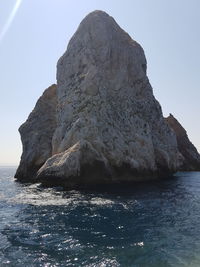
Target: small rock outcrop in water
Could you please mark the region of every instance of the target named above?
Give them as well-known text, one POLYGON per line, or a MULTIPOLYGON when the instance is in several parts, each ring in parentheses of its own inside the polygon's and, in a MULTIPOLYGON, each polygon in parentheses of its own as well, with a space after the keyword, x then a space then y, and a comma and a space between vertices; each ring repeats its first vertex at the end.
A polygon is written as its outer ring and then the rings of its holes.
POLYGON ((23 146, 23 152, 20 165, 16 175, 18 179, 33 177, 45 184, 56 184, 68 187, 82 186, 103 183, 110 183, 146 179, 162 174, 174 173, 180 166, 180 157, 175 134, 164 120, 160 106, 153 94, 146 72, 147 65, 145 56, 142 47, 117 25, 114 19, 102 11, 95 11, 88 15, 82 22, 69 43, 67 50, 59 60, 57 66, 57 86, 49 99, 44 96, 40 99, 27 121, 20 129, 23 146))
POLYGON ((182 165, 180 168, 181 170, 190 171, 200 171, 200 156, 197 150, 191 142, 188 137, 186 131, 182 126, 171 113, 166 119, 166 121, 173 130, 175 133, 177 138, 178 148, 180 152, 184 158, 182 165))

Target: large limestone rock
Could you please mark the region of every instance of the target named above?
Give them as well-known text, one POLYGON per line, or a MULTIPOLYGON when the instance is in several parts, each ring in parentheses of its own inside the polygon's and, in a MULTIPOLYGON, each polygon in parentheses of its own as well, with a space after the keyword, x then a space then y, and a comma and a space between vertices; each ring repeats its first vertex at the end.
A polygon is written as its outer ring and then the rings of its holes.
POLYGON ((171 128, 172 128, 175 133, 177 138, 178 148, 183 157, 183 161, 181 166, 180 169, 186 171, 200 171, 200 156, 197 150, 194 145, 193 145, 189 139, 186 131, 182 126, 172 114, 170 114, 166 119, 166 121, 171 128))
MULTIPOLYGON (((52 127, 49 123, 49 131, 48 135, 45 128, 42 124, 46 122, 43 112, 39 112, 34 128, 41 127, 34 142, 31 141, 30 150, 25 145, 19 172, 16 177, 28 177, 30 162, 27 156, 31 151, 35 154, 33 162, 41 158, 40 144, 36 144, 40 135, 42 139, 44 135, 48 138, 48 147, 41 150, 47 152, 38 163, 33 165, 38 167, 37 180, 47 184, 59 184, 68 187, 81 186, 100 183, 108 183, 139 180, 175 172, 180 164, 180 155, 178 151, 176 137, 174 133, 165 121, 163 117, 160 105, 154 97, 146 72, 147 67, 146 60, 142 47, 117 25, 114 19, 102 11, 95 11, 87 16, 82 22, 69 43, 67 50, 59 60, 57 66, 57 104, 56 115, 51 111, 48 116, 52 116, 52 127), (54 121, 57 116, 57 125, 54 121), (52 136, 52 149, 50 146, 52 136), (36 153, 36 147, 40 153, 36 153)), ((23 143, 32 136, 31 132, 32 126, 28 120, 23 127, 27 130, 21 131, 23 143)))
POLYGON ((38 170, 52 154, 52 137, 56 127, 56 110, 57 102, 56 89, 56 85, 53 85, 44 91, 43 95, 38 100, 34 109, 29 116, 27 120, 19 129, 21 136, 22 143, 23 147, 23 151, 19 167, 18 168, 15 177, 22 181, 31 181, 36 179, 37 172, 38 170))

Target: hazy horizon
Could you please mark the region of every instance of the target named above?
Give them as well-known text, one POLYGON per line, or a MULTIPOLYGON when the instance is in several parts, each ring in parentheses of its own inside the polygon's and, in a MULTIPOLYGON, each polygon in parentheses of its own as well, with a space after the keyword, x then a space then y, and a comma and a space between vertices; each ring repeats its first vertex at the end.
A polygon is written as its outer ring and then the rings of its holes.
POLYGON ((198 0, 187 1, 183 0, 162 2, 158 0, 151 2, 147 0, 139 0, 135 1, 129 0, 123 1, 87 0, 79 3, 77 9, 77 2, 71 2, 64 0, 55 1, 51 0, 35 1, 12 0, 0 2, 1 13, 0 22, 0 49, 1 93, 1 121, 2 129, 0 135, 1 144, 0 157, 0 166, 18 166, 22 149, 18 128, 25 121, 35 105, 39 97, 47 87, 56 82, 56 64, 60 56, 65 52, 68 42, 85 16, 93 10, 103 10, 113 17, 120 26, 135 40, 143 46, 147 60, 147 73, 156 98, 162 106, 163 115, 167 117, 170 112, 175 116, 186 130, 190 139, 200 152, 200 141, 199 136, 200 126, 197 121, 200 110, 199 100, 200 94, 199 86, 200 82, 199 68, 200 56, 198 50, 200 46, 200 38, 198 34, 200 21, 199 12, 200 4, 198 0))

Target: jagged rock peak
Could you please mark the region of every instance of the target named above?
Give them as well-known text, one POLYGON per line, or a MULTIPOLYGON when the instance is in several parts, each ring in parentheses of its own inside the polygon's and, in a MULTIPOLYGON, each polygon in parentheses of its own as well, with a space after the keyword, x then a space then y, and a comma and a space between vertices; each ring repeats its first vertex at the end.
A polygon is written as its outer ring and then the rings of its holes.
POLYGON ((49 112, 53 119, 53 127, 49 123, 50 134, 44 130, 37 133, 38 146, 32 137, 32 129, 45 129, 47 121, 40 109, 38 109, 38 124, 25 123, 27 131, 22 136, 22 142, 26 143, 26 147, 23 151, 21 174, 33 163, 36 180, 46 184, 59 184, 69 188, 73 187, 86 186, 93 184, 122 182, 147 179, 161 175, 166 175, 175 172, 179 167, 179 153, 175 134, 167 124, 163 117, 161 107, 153 95, 153 91, 146 74, 146 59, 143 50, 139 44, 130 38, 128 34, 124 32, 110 16, 103 12, 97 11, 88 15, 82 22, 69 43, 67 50, 57 63, 56 107, 49 112), (39 136, 48 136, 48 145, 51 139, 51 149, 45 162, 40 160, 40 166, 36 164, 37 157, 43 151, 39 136), (36 156, 28 165, 26 158, 31 154, 36 156), (24 142, 30 138, 28 143, 24 142))
POLYGON ((186 131, 176 118, 170 113, 168 117, 167 116, 166 120, 168 123, 173 129, 174 131, 175 129, 176 135, 181 136, 186 135, 187 133, 186 131))
POLYGON ((122 65, 126 60, 126 67, 124 71, 132 72, 133 75, 143 76, 143 71, 146 75, 147 62, 142 47, 135 41, 123 30, 119 26, 114 19, 104 12, 100 11, 96 11, 89 14, 80 24, 77 30, 71 39, 67 48, 67 50, 59 60, 57 66, 57 79, 58 83, 65 82, 64 75, 66 79, 70 75, 72 76, 76 71, 77 67, 79 67, 81 72, 88 70, 88 67, 97 66, 100 74, 106 72, 103 70, 109 69, 111 73, 116 71, 117 65, 122 65), (74 67, 68 68, 67 62, 64 61, 69 57, 74 58, 75 62, 73 62, 74 67), (134 69, 130 68, 134 65, 134 69), (60 78, 60 74, 62 75, 62 79, 60 78))
POLYGON ((189 171, 200 171, 200 156, 197 150, 190 140, 189 139, 186 131, 183 127, 178 121, 171 113, 166 119, 165 119, 168 124, 175 133, 176 135, 178 146, 178 148, 183 157, 182 166, 181 164, 180 170, 189 171))
POLYGON ((100 26, 105 26, 114 25, 118 27, 119 27, 115 21, 114 18, 109 15, 105 12, 100 10, 96 10, 90 13, 83 19, 78 28, 79 31, 81 27, 91 27, 93 25, 95 27, 99 26, 97 25, 100 24, 102 25, 100 26))
MULTIPOLYGON (((92 12, 85 17, 80 24, 76 32, 69 43, 69 46, 73 44, 75 40, 77 43, 76 37, 79 35, 86 37, 82 40, 83 42, 86 40, 91 41, 94 39, 98 38, 98 41, 102 41, 105 40, 109 42, 114 40, 113 39, 114 35, 118 35, 116 36, 119 37, 118 34, 123 35, 123 38, 132 42, 136 44, 137 44, 137 42, 131 39, 131 38, 116 22, 113 17, 109 16, 106 12, 98 10, 92 12)), ((107 45, 109 44, 108 42, 107 45)))

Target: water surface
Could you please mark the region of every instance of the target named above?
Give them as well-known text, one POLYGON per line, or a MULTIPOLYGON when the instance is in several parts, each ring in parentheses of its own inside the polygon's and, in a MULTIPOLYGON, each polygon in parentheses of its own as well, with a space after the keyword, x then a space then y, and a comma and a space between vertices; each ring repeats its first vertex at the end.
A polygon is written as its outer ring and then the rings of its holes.
POLYGON ((200 267, 200 172, 179 173, 172 179, 153 182, 136 184, 131 187, 109 189, 109 192, 86 192, 72 191, 66 192, 59 188, 42 188, 39 184, 29 185, 23 185, 14 181, 13 176, 16 168, 0 168, 0 266, 89 266, 139 266, 143 267, 182 266, 200 267))

